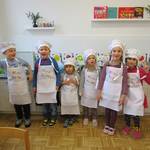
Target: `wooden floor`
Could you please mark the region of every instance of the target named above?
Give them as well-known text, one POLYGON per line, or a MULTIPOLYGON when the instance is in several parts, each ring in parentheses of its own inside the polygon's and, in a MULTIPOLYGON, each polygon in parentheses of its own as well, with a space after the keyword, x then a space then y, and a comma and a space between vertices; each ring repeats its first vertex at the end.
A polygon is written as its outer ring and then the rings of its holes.
MULTIPOLYGON (((82 121, 79 117, 79 122, 75 123, 72 127, 67 128, 63 128, 63 122, 59 120, 55 126, 53 127, 42 127, 41 124, 42 117, 40 116, 34 115, 32 118, 32 125, 29 129, 31 148, 31 150, 150 150, 150 116, 147 116, 143 117, 142 122, 142 126, 143 138, 139 140, 135 140, 130 137, 131 136, 126 136, 122 135, 121 130, 123 126, 123 121, 122 116, 118 117, 117 124, 117 131, 115 135, 113 136, 105 135, 102 131, 104 123, 103 116, 99 116, 99 125, 97 128, 93 128, 91 124, 90 124, 86 127, 82 125, 82 121)), ((8 139, 1 137, 0 138, 0 150, 23 150, 23 141, 21 141, 17 139, 8 139)), ((0 114, 0 126, 13 126, 14 124, 15 116, 13 115, 8 115, 0 114)), ((24 126, 20 127, 24 129, 24 126)))

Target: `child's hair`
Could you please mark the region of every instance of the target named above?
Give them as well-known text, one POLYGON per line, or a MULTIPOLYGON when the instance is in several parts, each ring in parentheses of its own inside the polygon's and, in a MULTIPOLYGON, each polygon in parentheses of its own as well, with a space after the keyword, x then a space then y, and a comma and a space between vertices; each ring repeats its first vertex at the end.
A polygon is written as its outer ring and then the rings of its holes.
MULTIPOLYGON (((131 57, 127 57, 126 59, 125 57, 125 64, 127 64, 128 59, 132 58, 131 57)), ((136 66, 138 66, 138 60, 136 58, 136 66)))
POLYGON ((127 49, 125 55, 126 55, 125 62, 126 64, 127 62, 127 60, 131 58, 135 58, 136 60, 136 67, 138 64, 138 50, 133 48, 129 48, 131 49, 127 49))

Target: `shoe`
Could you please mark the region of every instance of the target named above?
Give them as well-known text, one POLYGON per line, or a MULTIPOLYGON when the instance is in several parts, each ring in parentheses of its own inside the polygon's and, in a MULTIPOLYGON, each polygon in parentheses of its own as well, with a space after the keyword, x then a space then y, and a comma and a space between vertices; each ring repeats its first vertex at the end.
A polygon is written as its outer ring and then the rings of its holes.
POLYGON ((44 119, 42 124, 43 126, 47 126, 49 121, 49 119, 44 119))
POLYGON ((64 123, 63 127, 66 128, 69 126, 69 119, 66 119, 64 122, 64 123))
POLYGON ((74 122, 74 119, 72 118, 68 120, 70 121, 68 122, 70 126, 72 126, 74 122))
POLYGON ((135 129, 132 133, 133 134, 131 134, 134 139, 140 139, 142 136, 142 134, 139 128, 135 129))
POLYGON ((131 128, 127 126, 126 127, 122 129, 122 133, 125 135, 129 135, 131 131, 131 128))
POLYGON ((105 126, 103 130, 103 132, 107 134, 109 131, 109 129, 110 127, 106 125, 105 126))
POLYGON ((22 119, 16 119, 15 126, 16 128, 20 127, 22 123, 22 119))
POLYGON ((98 125, 98 123, 96 119, 93 119, 92 122, 93 127, 97 127, 98 125))
POLYGON ((27 128, 31 126, 31 120, 29 119, 25 119, 24 122, 25 127, 27 128))
POLYGON ((84 118, 83 123, 84 126, 87 126, 88 124, 88 118, 84 118))
POLYGON ((54 119, 50 120, 49 125, 50 126, 54 126, 56 124, 56 120, 52 120, 54 119))
POLYGON ((115 133, 115 129, 110 127, 109 128, 108 133, 106 134, 110 135, 114 135, 115 133))

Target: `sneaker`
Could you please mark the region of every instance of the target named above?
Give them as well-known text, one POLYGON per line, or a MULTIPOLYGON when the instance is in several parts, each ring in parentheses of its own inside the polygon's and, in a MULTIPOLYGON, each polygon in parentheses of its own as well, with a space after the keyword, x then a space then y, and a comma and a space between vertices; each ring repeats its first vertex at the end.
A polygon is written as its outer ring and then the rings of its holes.
POLYGON ((22 119, 16 119, 15 126, 16 128, 20 127, 22 123, 22 119))
POLYGON ((66 128, 69 126, 69 119, 66 119, 64 122, 64 123, 63 127, 66 128))
POLYGON ((75 121, 74 118, 70 118, 68 123, 71 127, 75 121))
POLYGON ((25 119, 24 122, 25 127, 27 128, 31 126, 31 120, 29 119, 25 119))
POLYGON ((129 135, 131 131, 131 128, 127 126, 126 127, 122 129, 122 133, 125 135, 129 135))
POLYGON ((42 123, 43 126, 47 126, 49 121, 49 119, 44 119, 42 123))
POLYGON ((52 120, 54 119, 50 120, 49 125, 50 126, 54 126, 56 124, 56 120, 52 120))
POLYGON ((83 125, 87 126, 88 124, 88 118, 84 118, 83 123, 83 125))
POLYGON ((140 139, 142 136, 142 134, 140 130, 138 129, 140 128, 138 128, 134 130, 132 134, 131 134, 134 139, 140 139))
POLYGON ((110 127, 106 125, 105 126, 103 130, 103 132, 107 134, 109 131, 109 129, 110 127))
POLYGON ((93 119, 92 122, 93 127, 97 127, 98 125, 98 123, 96 119, 93 119))
POLYGON ((110 135, 114 135, 115 133, 115 129, 110 127, 109 128, 108 133, 106 134, 110 135))

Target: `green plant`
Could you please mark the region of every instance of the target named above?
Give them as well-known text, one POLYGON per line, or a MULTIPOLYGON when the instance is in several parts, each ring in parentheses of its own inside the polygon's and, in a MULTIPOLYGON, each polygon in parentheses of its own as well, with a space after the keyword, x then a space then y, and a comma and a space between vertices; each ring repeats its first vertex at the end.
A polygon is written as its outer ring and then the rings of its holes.
POLYGON ((33 27, 37 27, 37 21, 39 18, 43 18, 39 15, 39 13, 38 11, 35 15, 34 13, 29 11, 30 12, 26 13, 26 16, 30 19, 32 20, 33 26, 33 27))
POLYGON ((147 5, 147 7, 145 7, 146 12, 150 15, 150 5, 147 5))

